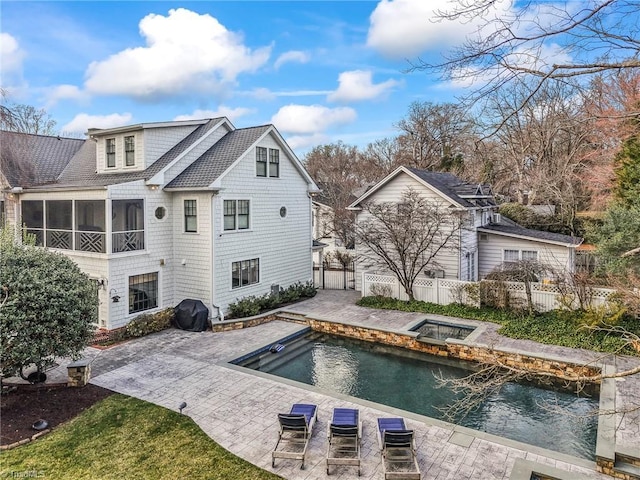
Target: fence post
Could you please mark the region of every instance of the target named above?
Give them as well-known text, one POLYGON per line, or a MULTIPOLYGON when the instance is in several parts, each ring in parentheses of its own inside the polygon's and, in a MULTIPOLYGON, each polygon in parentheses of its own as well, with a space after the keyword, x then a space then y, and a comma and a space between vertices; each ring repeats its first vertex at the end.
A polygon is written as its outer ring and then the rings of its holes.
POLYGON ((437 278, 434 278, 435 282, 436 292, 436 302, 439 306, 440 304, 440 287, 439 278, 435 277, 437 278))
POLYGON ((343 264, 343 289, 346 290, 347 288, 347 268, 346 264, 343 264))

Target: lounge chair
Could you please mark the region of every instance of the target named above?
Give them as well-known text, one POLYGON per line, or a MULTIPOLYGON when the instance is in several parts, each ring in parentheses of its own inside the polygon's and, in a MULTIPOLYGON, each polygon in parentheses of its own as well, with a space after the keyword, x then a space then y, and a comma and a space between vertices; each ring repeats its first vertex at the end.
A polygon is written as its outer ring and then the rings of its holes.
POLYGON ((362 434, 362 423, 359 416, 359 410, 346 408, 335 408, 333 412, 333 417, 328 426, 328 447, 326 459, 327 465, 327 475, 330 475, 330 465, 334 465, 357 466, 359 477, 361 473, 360 466, 361 462, 360 453, 360 446, 362 434))
POLYGON ((301 469, 304 469, 305 456, 317 417, 317 406, 309 404, 294 404, 288 414, 278 414, 280 428, 278 441, 272 453, 272 467, 275 467, 275 458, 281 458, 302 460, 301 469))
POLYGON ((413 430, 407 429, 403 418, 378 418, 378 427, 377 436, 382 455, 383 468, 385 480, 398 479, 420 479, 420 473, 419 466, 417 462, 413 430))

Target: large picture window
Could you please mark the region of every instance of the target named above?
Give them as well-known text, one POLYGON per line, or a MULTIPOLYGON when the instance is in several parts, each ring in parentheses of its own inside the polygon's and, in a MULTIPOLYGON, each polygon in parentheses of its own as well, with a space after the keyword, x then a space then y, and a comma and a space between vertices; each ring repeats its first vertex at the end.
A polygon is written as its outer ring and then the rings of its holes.
POLYGON ((184 208, 185 232, 197 232, 197 200, 184 200, 184 208))
POLYGON ((158 306, 158 272, 129 276, 129 313, 134 313, 155 308, 158 306))
POLYGON ((248 229, 250 226, 250 200, 224 200, 223 211, 223 227, 224 231, 230 231, 248 229))
POLYGON ((245 260, 232 263, 232 288, 238 288, 249 285, 259 283, 259 259, 255 259, 245 260))

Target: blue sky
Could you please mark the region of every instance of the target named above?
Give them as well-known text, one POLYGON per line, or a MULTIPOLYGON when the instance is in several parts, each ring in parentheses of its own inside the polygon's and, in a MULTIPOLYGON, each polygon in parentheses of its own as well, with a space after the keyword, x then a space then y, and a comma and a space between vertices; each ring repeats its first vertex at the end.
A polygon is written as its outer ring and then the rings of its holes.
POLYGON ((432 22, 434 9, 447 7, 445 0, 321 1, 267 1, 129 2, 45 2, 3 1, 1 15, 2 87, 9 91, 9 100, 47 109, 63 133, 84 133, 86 129, 179 119, 227 116, 236 127, 273 123, 300 156, 316 145, 340 141, 361 147, 375 140, 399 134, 393 125, 406 115, 411 101, 451 102, 463 91, 422 72, 406 73, 409 59, 440 59, 443 51, 460 43, 470 25, 432 22))

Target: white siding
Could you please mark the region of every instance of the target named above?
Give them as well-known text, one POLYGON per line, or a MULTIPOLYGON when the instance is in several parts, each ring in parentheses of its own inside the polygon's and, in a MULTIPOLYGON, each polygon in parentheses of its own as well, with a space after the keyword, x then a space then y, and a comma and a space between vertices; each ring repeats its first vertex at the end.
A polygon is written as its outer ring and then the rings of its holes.
POLYGON ((480 279, 485 278, 492 270, 503 262, 503 253, 505 249, 516 250, 538 251, 538 260, 543 263, 549 265, 553 268, 563 271, 573 271, 572 253, 572 249, 567 247, 545 243, 482 232, 478 236, 482 236, 478 242, 479 248, 479 273, 480 279))
POLYGON ((199 125, 185 125, 183 126, 177 126, 149 128, 145 129, 143 142, 145 147, 144 154, 145 169, 149 166, 183 139, 196 129, 199 125))
POLYGON ((240 298, 252 295, 262 295, 270 292, 271 286, 275 284, 286 287, 297 282, 306 282, 312 280, 311 255, 311 201, 307 194, 308 185, 289 158, 272 137, 268 135, 259 146, 280 149, 280 178, 256 177, 255 150, 251 149, 234 168, 223 179, 220 194, 214 198, 214 251, 215 303, 225 310, 230 303, 240 298), (250 199, 250 231, 226 232, 222 231, 222 211, 224 199, 250 199), (231 262, 260 258, 260 280, 258 284, 231 289, 231 262), (281 218, 279 209, 284 206, 287 210, 286 218, 281 218))
MULTIPOLYGON (((386 202, 397 202, 401 199, 403 194, 409 187, 416 191, 420 192, 423 197, 433 201, 440 201, 445 202, 442 196, 425 187, 424 185, 405 173, 401 173, 391 180, 378 191, 371 195, 367 200, 379 203, 386 202)), ((435 259, 439 265, 438 269, 444 269, 446 278, 458 279, 459 275, 459 271, 460 253, 449 250, 438 254, 435 259)), ((369 265, 362 261, 363 246, 356 244, 356 254, 361 260, 356 262, 356 269, 355 276, 356 284, 355 289, 361 292, 362 272, 367 271, 376 270, 376 267, 369 265)), ((359 211, 357 217, 356 222, 363 221, 367 218, 368 213, 364 211, 359 211)))
POLYGON ((182 192, 173 194, 172 208, 174 213, 173 218, 173 235, 175 248, 173 254, 174 274, 173 287, 175 305, 187 298, 200 300, 211 309, 212 278, 211 265, 211 240, 212 236, 211 219, 211 204, 213 192, 197 193, 182 192), (184 232, 184 200, 196 200, 197 210, 197 232, 184 232))
POLYGON ((158 309, 174 306, 176 302, 173 293, 173 272, 174 268, 173 251, 171 196, 161 190, 154 190, 144 185, 143 181, 139 181, 116 185, 109 187, 110 198, 114 200, 125 199, 144 199, 145 237, 145 249, 139 251, 118 253, 109 255, 109 291, 114 290, 121 299, 118 303, 111 302, 110 321, 109 328, 117 328, 125 325, 133 318, 143 312, 129 314, 129 304, 128 285, 130 276, 149 273, 158 272, 158 309), (167 210, 167 216, 162 220, 156 219, 154 215, 155 209, 159 206, 164 206, 167 210))

